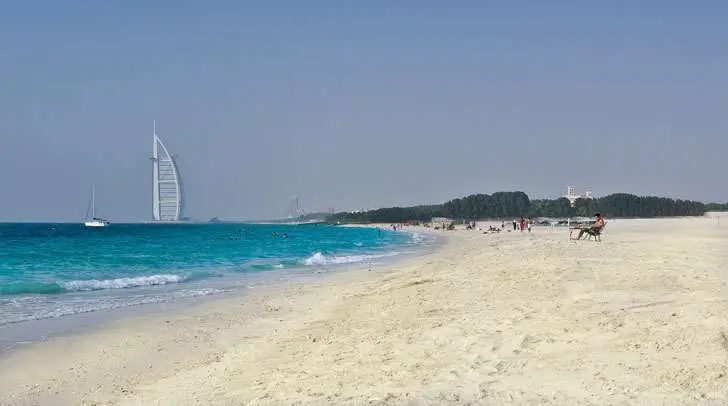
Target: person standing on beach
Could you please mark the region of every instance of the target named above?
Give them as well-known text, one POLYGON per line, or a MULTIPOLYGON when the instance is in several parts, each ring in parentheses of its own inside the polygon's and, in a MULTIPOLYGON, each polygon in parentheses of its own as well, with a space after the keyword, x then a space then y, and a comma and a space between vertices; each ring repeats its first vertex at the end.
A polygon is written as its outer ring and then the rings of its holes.
POLYGON ((517 221, 515 218, 512 222, 514 232, 515 231, 517 231, 517 221))
POLYGON ((521 216, 520 219, 520 230, 522 233, 525 229, 525 220, 523 216, 521 216))

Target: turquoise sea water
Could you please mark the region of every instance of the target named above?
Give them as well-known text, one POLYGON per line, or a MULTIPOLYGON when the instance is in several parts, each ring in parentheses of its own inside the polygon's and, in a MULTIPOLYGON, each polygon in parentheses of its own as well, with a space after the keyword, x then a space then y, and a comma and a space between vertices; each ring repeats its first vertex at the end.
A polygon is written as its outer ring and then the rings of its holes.
POLYGON ((309 272, 337 265, 380 261, 414 251, 428 242, 426 236, 366 228, 355 228, 319 225, 180 224, 112 224, 109 228, 87 229, 80 224, 0 224, 0 326, 5 324, 164 301, 178 298, 216 294, 241 286, 252 277, 260 279, 279 276, 287 272, 309 272))

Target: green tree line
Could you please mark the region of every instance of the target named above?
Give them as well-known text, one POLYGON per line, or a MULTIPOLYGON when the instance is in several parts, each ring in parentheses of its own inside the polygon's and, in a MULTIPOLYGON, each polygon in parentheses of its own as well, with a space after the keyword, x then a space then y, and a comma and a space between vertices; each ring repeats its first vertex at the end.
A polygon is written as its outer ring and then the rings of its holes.
POLYGON ((573 207, 567 198, 531 200, 524 191, 498 192, 491 194, 476 194, 451 200, 442 204, 384 208, 357 213, 340 212, 334 214, 327 219, 332 222, 353 223, 401 223, 409 221, 427 222, 433 217, 445 217, 458 220, 497 219, 510 219, 522 216, 527 217, 588 217, 599 211, 603 216, 625 218, 644 217, 701 216, 707 211, 728 210, 728 204, 707 204, 696 201, 618 193, 596 198, 585 198, 576 200, 573 207))
POLYGON ((724 203, 710 203, 706 204, 706 211, 723 212, 728 211, 728 202, 724 203))

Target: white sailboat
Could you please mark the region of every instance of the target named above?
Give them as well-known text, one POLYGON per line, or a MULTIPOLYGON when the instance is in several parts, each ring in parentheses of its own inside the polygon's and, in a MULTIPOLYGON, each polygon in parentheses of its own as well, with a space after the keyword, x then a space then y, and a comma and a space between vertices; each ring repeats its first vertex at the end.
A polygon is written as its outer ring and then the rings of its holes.
POLYGON ((90 205, 91 214, 91 218, 89 220, 88 213, 88 208, 87 210, 86 219, 87 219, 84 223, 85 227, 91 227, 95 228, 108 226, 111 223, 107 220, 99 217, 96 217, 95 212, 95 185, 92 188, 92 193, 90 205))

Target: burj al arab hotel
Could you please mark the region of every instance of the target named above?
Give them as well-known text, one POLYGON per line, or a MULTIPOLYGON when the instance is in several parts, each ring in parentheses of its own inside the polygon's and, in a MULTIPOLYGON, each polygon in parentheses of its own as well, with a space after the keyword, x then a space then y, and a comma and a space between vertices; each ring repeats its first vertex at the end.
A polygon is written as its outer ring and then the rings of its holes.
POLYGON ((182 182, 175 158, 175 155, 171 155, 156 133, 156 122, 154 123, 152 156, 153 166, 153 220, 173 222, 180 221, 183 217, 183 210, 184 204, 182 182))

